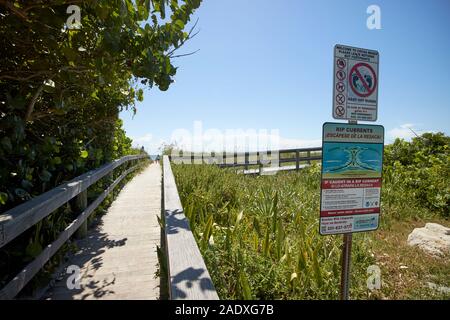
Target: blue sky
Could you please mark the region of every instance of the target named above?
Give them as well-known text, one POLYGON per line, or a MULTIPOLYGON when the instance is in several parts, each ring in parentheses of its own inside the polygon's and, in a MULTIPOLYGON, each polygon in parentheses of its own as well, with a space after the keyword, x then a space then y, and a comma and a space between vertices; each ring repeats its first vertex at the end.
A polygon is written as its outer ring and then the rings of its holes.
POLYGON ((156 89, 146 90, 144 102, 137 104, 138 113, 133 117, 130 111, 121 114, 127 134, 134 139, 136 145, 143 145, 154 154, 162 141, 169 142, 175 130, 183 128, 193 133, 195 121, 201 121, 203 129, 217 129, 224 133, 226 129, 278 129, 285 147, 320 145, 322 123, 333 120, 331 113, 333 74, 333 48, 335 43, 378 50, 380 54, 379 79, 379 107, 377 124, 385 125, 387 142, 397 136, 408 138, 412 134, 408 127, 419 133, 430 131, 450 132, 450 0, 416 1, 391 0, 387 1, 373 0, 312 1, 288 0, 281 1, 255 0, 204 0, 192 20, 198 19, 199 34, 178 51, 185 53, 200 49, 195 55, 176 59, 175 65, 179 67, 174 84, 165 93, 156 89), (368 5, 377 4, 381 10, 381 30, 369 30, 366 25, 368 5))

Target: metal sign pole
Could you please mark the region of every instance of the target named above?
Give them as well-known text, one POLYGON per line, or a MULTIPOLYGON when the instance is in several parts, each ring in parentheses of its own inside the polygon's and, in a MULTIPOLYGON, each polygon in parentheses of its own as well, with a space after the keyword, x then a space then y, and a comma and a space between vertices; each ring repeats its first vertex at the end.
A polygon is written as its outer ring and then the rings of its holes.
MULTIPOLYGON (((344 233, 343 236, 342 262, 341 275, 341 292, 340 296, 341 300, 349 300, 350 274, 351 259, 352 239, 352 233, 344 233)), ((349 120, 348 123, 351 124, 357 124, 357 120, 349 120)))
POLYGON ((350 275, 351 256, 352 240, 352 233, 347 233, 343 235, 343 245, 342 258, 341 281, 341 300, 348 300, 349 298, 350 275))

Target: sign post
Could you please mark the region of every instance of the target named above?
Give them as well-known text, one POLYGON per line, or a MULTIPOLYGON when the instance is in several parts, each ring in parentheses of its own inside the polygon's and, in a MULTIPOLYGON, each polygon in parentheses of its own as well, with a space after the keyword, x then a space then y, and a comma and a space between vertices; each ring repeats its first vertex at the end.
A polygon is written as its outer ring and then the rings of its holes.
POLYGON ((321 235, 343 234, 343 241, 340 297, 343 301, 349 299, 352 233, 375 230, 378 228, 381 203, 381 193, 382 171, 384 144, 384 127, 379 125, 370 125, 358 124, 358 121, 376 121, 378 112, 379 62, 379 55, 378 51, 341 45, 336 45, 334 49, 333 72, 333 93, 332 114, 333 118, 341 120, 348 120, 348 124, 338 123, 324 123, 322 141, 322 163, 320 217, 320 224, 319 231, 321 235))
POLYGON ((356 121, 349 121, 349 124, 333 123, 325 123, 323 127, 321 197, 320 230, 321 235, 336 234, 343 234, 343 242, 341 280, 341 299, 347 300, 349 295, 352 236, 352 232, 358 232, 374 230, 378 229, 381 203, 381 184, 382 164, 384 145, 384 127, 377 125, 358 125, 356 121))
POLYGON ((345 233, 343 236, 343 246, 342 257, 341 280, 341 285, 340 296, 341 300, 348 300, 349 296, 350 276, 351 255, 352 241, 352 233, 345 233))
MULTIPOLYGON (((352 238, 352 233, 344 233, 343 236, 342 259, 341 272, 341 277, 340 300, 349 300, 350 274, 351 260, 352 238)), ((348 124, 357 124, 357 121, 349 120, 348 124)))

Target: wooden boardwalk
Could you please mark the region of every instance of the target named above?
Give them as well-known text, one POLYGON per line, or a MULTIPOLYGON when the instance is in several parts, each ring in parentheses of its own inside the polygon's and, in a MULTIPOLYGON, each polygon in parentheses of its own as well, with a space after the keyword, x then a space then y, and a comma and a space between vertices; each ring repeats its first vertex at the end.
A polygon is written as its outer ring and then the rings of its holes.
POLYGON ((156 245, 160 246, 161 230, 156 218, 161 214, 161 170, 159 164, 152 164, 126 184, 105 215, 99 219, 98 225, 89 231, 86 238, 77 242, 79 251, 70 257, 67 266, 74 265, 80 267, 80 288, 68 289, 67 282, 74 284, 74 274, 63 273, 61 277, 43 298, 56 300, 79 299, 158 299, 160 295, 160 279, 154 277, 158 267, 156 245))

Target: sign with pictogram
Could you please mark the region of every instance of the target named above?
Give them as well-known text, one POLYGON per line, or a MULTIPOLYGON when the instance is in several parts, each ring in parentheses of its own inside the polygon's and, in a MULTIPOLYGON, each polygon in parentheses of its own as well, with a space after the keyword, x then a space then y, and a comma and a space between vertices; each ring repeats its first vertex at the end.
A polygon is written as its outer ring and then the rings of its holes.
POLYGON ((339 69, 342 69, 346 67, 346 61, 343 59, 338 59, 337 61, 337 65, 339 69))
MULTIPOLYGON (((368 125, 333 123, 325 123, 323 127, 321 196, 320 207, 320 234, 324 235, 357 232, 373 230, 378 229, 381 204, 381 193, 384 138, 384 127, 379 125, 368 125)), ((340 107, 338 106, 336 112, 339 113, 340 107)))
POLYGON ((345 96, 342 94, 338 94, 336 97, 336 99, 337 103, 342 104, 345 102, 345 96))
POLYGON ((338 105, 335 110, 336 115, 341 118, 343 118, 345 114, 345 108, 342 106, 338 105))
POLYGON ((336 85, 336 90, 341 93, 344 92, 345 88, 345 86, 343 82, 338 82, 336 85))
POLYGON ((366 97, 372 95, 376 87, 377 78, 374 70, 369 64, 365 63, 359 63, 354 65, 350 72, 351 77, 350 86, 352 90, 357 96, 362 97, 366 97))
POLYGON ((373 121, 377 120, 379 76, 378 74, 379 66, 379 55, 378 51, 340 45, 336 45, 334 49, 334 71, 333 100, 333 116, 335 119, 348 120, 373 121), (344 107, 344 113, 340 110, 344 107))
POLYGON ((336 77, 337 79, 341 81, 343 81, 346 77, 346 73, 344 71, 340 70, 338 72, 337 70, 336 77))

